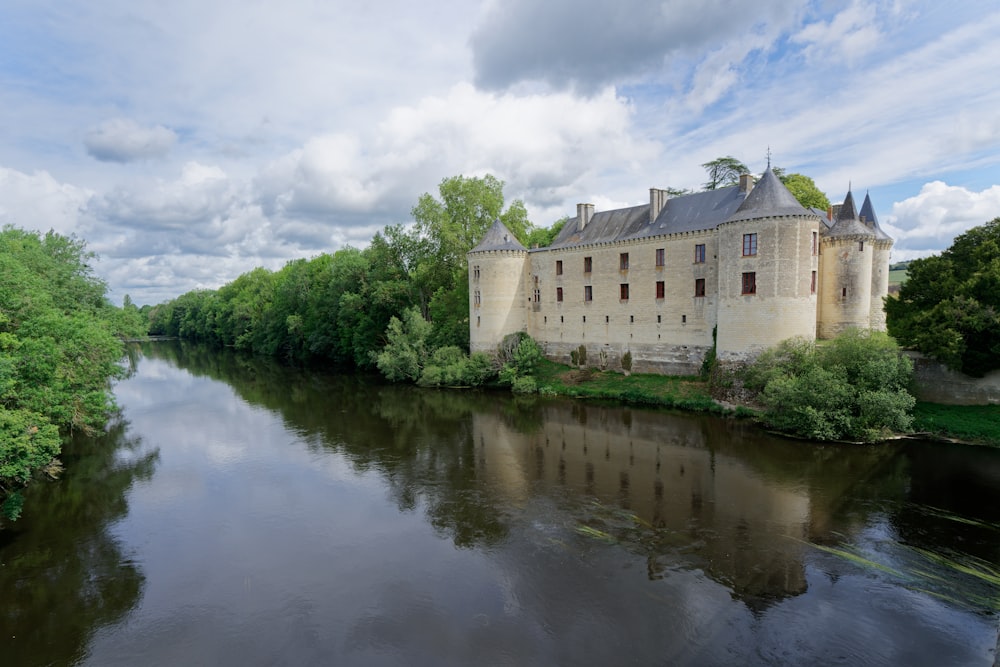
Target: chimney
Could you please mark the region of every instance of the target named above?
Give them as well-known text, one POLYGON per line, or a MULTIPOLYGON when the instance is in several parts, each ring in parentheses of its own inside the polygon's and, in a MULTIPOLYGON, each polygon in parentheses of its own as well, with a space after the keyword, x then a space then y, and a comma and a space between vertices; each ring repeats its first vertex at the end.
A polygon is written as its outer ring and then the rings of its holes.
POLYGON ((748 193, 754 188, 755 180, 752 174, 741 174, 739 180, 739 191, 744 194, 748 193))
POLYGON ((834 214, 834 210, 833 205, 829 205, 828 208, 827 215, 828 221, 833 221, 834 214))
POLYGON ((650 198, 649 223, 652 224, 656 219, 666 204, 668 197, 667 191, 656 188, 650 188, 650 198))
POLYGON ((578 203, 577 206, 578 231, 582 231, 589 222, 593 216, 594 210, 594 204, 578 203))

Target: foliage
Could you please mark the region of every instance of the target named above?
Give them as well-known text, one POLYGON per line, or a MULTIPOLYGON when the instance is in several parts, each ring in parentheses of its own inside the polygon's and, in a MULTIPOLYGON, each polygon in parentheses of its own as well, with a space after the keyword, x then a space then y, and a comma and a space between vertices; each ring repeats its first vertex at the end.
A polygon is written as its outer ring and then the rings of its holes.
POLYGON ((742 382, 764 407, 763 421, 772 428, 815 440, 847 439, 871 442, 883 439, 893 432, 908 430, 912 421, 909 413, 915 402, 907 390, 912 374, 912 365, 908 358, 900 354, 897 344, 885 333, 853 329, 822 346, 803 339, 790 339, 765 352, 742 371, 742 382))
POLYGON ((820 209, 825 211, 829 208, 830 202, 826 195, 818 188, 812 178, 798 173, 793 173, 780 176, 781 180, 784 185, 799 202, 803 207, 820 209))
POLYGON ((114 406, 109 390, 109 381, 124 374, 119 362, 124 353, 120 337, 141 335, 145 332, 137 319, 138 311, 127 297, 124 309, 115 308, 106 298, 106 285, 93 275, 90 263, 94 258, 83 241, 49 232, 43 235, 6 226, 0 233, 0 421, 0 498, 4 497, 7 516, 17 515, 21 502, 15 491, 29 481, 34 471, 49 465, 60 451, 60 432, 83 431, 90 432, 102 427, 114 406))
POLYGON ((623 370, 626 374, 631 372, 632 366, 632 356, 630 351, 626 350, 622 356, 621 355, 620 364, 623 370))
POLYGON ((474 387, 481 386, 496 375, 492 361, 488 355, 479 352, 468 355, 455 345, 436 349, 425 366, 418 382, 422 386, 461 386, 474 387))
POLYGON ((529 248, 540 247, 548 247, 559 234, 569 218, 566 216, 555 222, 550 228, 540 227, 533 227, 528 234, 525 246, 529 248))
POLYGON ((392 381, 405 380, 415 382, 419 379, 429 355, 427 340, 431 332, 432 325, 424 319, 418 308, 412 307, 404 311, 402 320, 394 316, 390 320, 386 333, 387 341, 381 352, 373 353, 378 368, 386 378, 392 381))
MULTIPOLYGON (((532 375, 539 362, 543 359, 542 349, 529 335, 523 332, 516 336, 517 345, 503 362, 498 375, 501 384, 512 386, 518 393, 534 393, 525 391, 529 384, 522 382, 518 385, 518 380, 532 375), (516 389, 520 386, 521 390, 516 389)), ((506 348, 501 344, 501 351, 506 348)))
POLYGON ((887 324, 889 331, 902 345, 911 346, 951 367, 977 378, 1000 367, 1000 217, 957 236, 950 248, 938 255, 909 262, 907 280, 900 288, 898 299, 886 299, 887 324))
POLYGON ((707 172, 709 179, 702 187, 706 190, 713 190, 722 187, 737 185, 741 175, 750 173, 749 168, 731 155, 714 159, 701 165, 707 172))
POLYGON ((580 367, 585 367, 587 364, 587 349, 585 345, 581 344, 577 349, 577 357, 576 361, 580 367))

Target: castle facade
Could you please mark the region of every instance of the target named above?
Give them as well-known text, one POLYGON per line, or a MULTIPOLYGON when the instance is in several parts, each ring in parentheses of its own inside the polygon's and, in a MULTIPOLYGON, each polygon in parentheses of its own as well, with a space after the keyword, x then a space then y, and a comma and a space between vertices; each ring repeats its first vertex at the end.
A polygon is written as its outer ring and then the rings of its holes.
POLYGON ((713 343, 721 360, 742 360, 789 337, 829 338, 850 327, 885 329, 883 299, 888 293, 889 255, 893 240, 881 230, 867 194, 859 214, 850 191, 837 210, 821 211, 803 208, 769 168, 757 183, 749 174, 741 177, 739 185, 670 198, 664 190, 650 189, 650 204, 596 213, 592 204, 581 204, 548 248, 525 249, 498 219, 468 255, 470 296, 470 350, 492 352, 506 334, 524 330, 540 344, 548 358, 569 363, 571 351, 586 345, 590 366, 606 360, 609 368, 618 368, 625 351, 631 354, 633 371, 675 374, 696 374, 713 343))

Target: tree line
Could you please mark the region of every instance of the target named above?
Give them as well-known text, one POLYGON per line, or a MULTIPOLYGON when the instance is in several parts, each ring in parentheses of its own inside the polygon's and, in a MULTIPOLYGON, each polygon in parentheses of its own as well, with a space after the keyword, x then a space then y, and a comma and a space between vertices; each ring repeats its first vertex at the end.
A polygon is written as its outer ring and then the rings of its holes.
POLYGON ((44 235, 7 226, 0 233, 0 422, 0 499, 4 518, 17 518, 23 501, 19 491, 41 468, 55 469, 54 462, 61 449, 62 437, 74 431, 90 432, 103 427, 114 406, 109 381, 124 375, 122 338, 145 335, 146 319, 132 303, 119 309, 108 301, 106 284, 93 274, 90 263, 93 259, 83 241, 51 232, 44 235))

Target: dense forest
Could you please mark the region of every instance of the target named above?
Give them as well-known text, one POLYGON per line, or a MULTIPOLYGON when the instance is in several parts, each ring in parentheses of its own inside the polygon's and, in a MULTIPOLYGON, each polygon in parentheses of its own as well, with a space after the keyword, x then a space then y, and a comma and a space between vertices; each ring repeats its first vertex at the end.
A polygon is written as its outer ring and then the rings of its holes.
POLYGON ((106 285, 94 275, 89 263, 93 258, 81 240, 52 233, 40 234, 6 226, 0 233, 0 498, 5 518, 17 518, 23 501, 19 491, 40 470, 56 471, 62 436, 74 431, 90 432, 103 426, 114 407, 109 381, 122 375, 123 338, 145 334, 145 317, 128 300, 123 308, 114 307, 106 298, 106 285))

